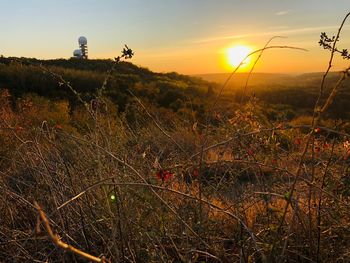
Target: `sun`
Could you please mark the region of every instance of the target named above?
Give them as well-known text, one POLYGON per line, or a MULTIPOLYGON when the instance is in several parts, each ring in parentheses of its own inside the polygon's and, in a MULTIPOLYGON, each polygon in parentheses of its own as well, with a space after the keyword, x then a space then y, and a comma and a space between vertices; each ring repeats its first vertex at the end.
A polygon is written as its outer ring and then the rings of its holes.
POLYGON ((230 66, 235 67, 239 66, 242 61, 243 61, 243 65, 242 63, 241 68, 243 67, 247 67, 248 66, 250 62, 250 57, 246 58, 246 56, 252 52, 252 49, 250 47, 241 45, 236 45, 238 46, 234 46, 227 49, 227 53, 228 63, 230 66))

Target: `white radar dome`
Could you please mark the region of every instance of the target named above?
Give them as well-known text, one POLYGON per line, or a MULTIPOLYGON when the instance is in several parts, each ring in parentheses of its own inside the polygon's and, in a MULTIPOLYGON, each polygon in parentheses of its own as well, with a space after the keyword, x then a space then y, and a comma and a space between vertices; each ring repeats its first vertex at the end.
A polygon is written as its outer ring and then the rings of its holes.
POLYGON ((82 55, 82 51, 79 49, 76 50, 75 49, 73 53, 74 57, 81 57, 82 55))
POLYGON ((78 41, 79 43, 79 45, 87 45, 87 38, 83 36, 79 37, 78 41))

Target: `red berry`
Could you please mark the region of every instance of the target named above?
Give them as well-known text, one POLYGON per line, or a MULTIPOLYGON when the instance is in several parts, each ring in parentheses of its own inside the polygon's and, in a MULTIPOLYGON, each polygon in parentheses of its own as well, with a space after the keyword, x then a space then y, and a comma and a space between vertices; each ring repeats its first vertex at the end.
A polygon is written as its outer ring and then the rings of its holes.
POLYGON ((169 171, 165 170, 159 170, 156 174, 157 178, 163 181, 166 181, 170 179, 174 174, 169 171))
POLYGON ((199 170, 198 169, 194 169, 193 171, 193 175, 194 177, 198 177, 199 175, 199 170))

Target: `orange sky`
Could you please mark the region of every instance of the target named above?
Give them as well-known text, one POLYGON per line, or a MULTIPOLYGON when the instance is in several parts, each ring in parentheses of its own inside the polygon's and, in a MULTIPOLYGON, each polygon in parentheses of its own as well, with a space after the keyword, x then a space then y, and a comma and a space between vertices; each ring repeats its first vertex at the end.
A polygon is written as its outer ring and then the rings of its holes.
MULTIPOLYGON (((228 64, 227 48, 238 45, 244 45, 255 49, 262 48, 270 38, 277 35, 287 37, 283 39, 275 39, 272 45, 287 45, 300 47, 310 50, 306 52, 291 50, 267 50, 256 68, 256 72, 289 72, 293 73, 319 71, 325 71, 330 53, 322 49, 318 44, 320 33, 325 32, 333 36, 349 8, 349 0, 338 0, 334 1, 324 0, 249 0, 245 1, 233 0, 107 0, 74 0, 47 1, 37 0, 12 0, 1 3, 0 30, 0 54, 7 56, 18 56, 42 58, 69 58, 77 47, 77 38, 81 35, 87 36, 90 58, 112 58, 118 55, 124 44, 128 44, 135 52, 134 63, 152 70, 162 72, 174 71, 186 74, 215 73, 232 71, 228 64)), ((350 48, 350 22, 345 25, 339 48, 350 48)), ((348 66, 349 62, 337 59, 333 70, 338 70, 348 66)))

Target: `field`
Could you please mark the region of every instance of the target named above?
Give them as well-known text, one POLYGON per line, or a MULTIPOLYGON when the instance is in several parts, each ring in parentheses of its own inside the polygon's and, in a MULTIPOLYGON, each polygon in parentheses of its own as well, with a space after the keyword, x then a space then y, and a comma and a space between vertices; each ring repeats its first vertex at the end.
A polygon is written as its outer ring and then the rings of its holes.
POLYGON ((236 73, 228 85, 223 84, 230 75, 197 75, 192 77, 173 73, 156 73, 121 60, 128 58, 124 49, 121 58, 114 60, 43 60, 0 57, 0 262, 294 262, 350 262, 350 111, 348 105, 350 98, 349 68, 342 72, 318 73, 298 75, 236 73))

